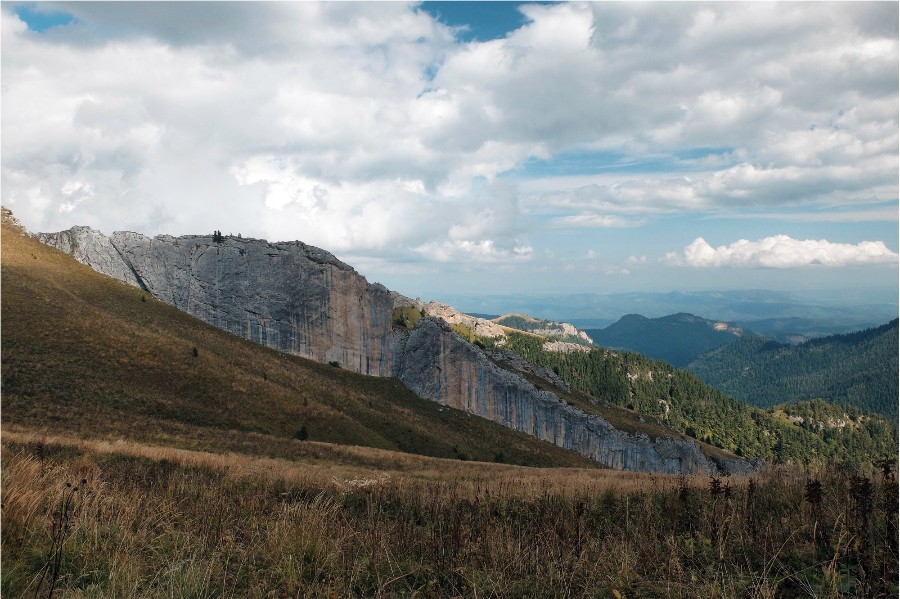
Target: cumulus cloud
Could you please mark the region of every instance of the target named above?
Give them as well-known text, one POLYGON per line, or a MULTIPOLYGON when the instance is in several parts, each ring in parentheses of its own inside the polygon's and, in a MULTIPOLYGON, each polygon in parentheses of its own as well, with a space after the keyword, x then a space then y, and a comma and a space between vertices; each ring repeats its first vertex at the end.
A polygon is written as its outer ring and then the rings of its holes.
POLYGON ((501 262, 518 262, 530 260, 533 254, 533 248, 527 245, 515 245, 511 247, 498 247, 493 240, 485 239, 476 241, 462 240, 435 242, 429 242, 417 247, 415 251, 430 260, 438 262, 453 262, 457 263, 478 262, 496 263, 501 262))
MULTIPOLYGON (((592 5, 594 29, 587 52, 594 55, 579 76, 595 83, 594 92, 581 94, 584 104, 566 107, 584 123, 581 130, 558 127, 559 134, 547 140, 563 146, 562 132, 569 132, 568 143, 597 152, 598 171, 581 177, 581 185, 572 185, 571 177, 559 177, 555 185, 551 173, 524 202, 527 207, 553 207, 579 215, 716 211, 739 212, 749 207, 834 206, 896 199, 898 192, 898 43, 896 28, 897 6, 833 4, 814 11, 804 4, 732 3, 680 5, 676 4, 599 3, 592 5), (688 173, 682 179, 664 175, 673 169, 688 173), (618 159, 611 163, 602 151, 616 152, 618 159), (711 151, 697 159, 693 154, 706 148, 711 151), (638 164, 638 169, 621 168, 620 164, 638 164), (605 169, 622 170, 615 176, 605 169), (648 162, 648 152, 658 157, 648 162)), ((519 91, 525 103, 532 94, 519 91)))
POLYGON ((463 43, 416 3, 193 3, 73 3, 42 3, 38 8, 74 14, 74 22, 42 33, 30 31, 9 2, 2 6, 2 198, 32 230, 56 230, 75 225, 179 234, 217 229, 273 239, 300 239, 341 253, 391 261, 405 255, 438 262, 461 260, 519 263, 544 254, 535 229, 607 229, 642 225, 661 214, 764 209, 773 214, 785 206, 841 207, 896 199, 898 163, 896 3, 721 3, 715 4, 569 3, 522 5, 527 24, 499 39, 463 43), (528 170, 536 158, 550 163, 566 152, 596 153, 599 161, 578 182, 528 170), (601 157, 618 156, 611 170, 601 157))
POLYGON ((702 238, 697 238, 680 253, 670 251, 664 259, 668 264, 703 268, 734 267, 794 268, 813 266, 836 267, 876 264, 898 264, 898 254, 889 250, 882 241, 864 241, 857 244, 833 243, 826 240, 797 240, 782 234, 755 241, 740 240, 726 246, 713 247, 702 238))

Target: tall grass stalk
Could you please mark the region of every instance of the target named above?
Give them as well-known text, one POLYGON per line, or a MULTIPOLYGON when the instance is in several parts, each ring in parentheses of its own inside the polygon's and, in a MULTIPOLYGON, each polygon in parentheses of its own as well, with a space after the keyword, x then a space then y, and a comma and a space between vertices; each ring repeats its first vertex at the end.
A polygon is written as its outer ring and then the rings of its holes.
POLYGON ((807 471, 770 470, 752 479, 723 480, 714 494, 708 478, 645 477, 605 487, 575 471, 568 472, 583 485, 561 484, 565 469, 517 481, 506 467, 469 463, 455 473, 457 483, 427 469, 410 473, 387 469, 353 470, 153 448, 124 444, 106 447, 47 438, 42 462, 31 442, 7 440, 5 432, 2 459, 3 489, 2 596, 111 597, 810 597, 896 596, 897 560, 889 539, 896 531, 896 502, 882 478, 866 472, 874 500, 865 504, 867 523, 848 519, 848 504, 861 485, 842 472, 820 471, 822 495, 815 520, 804 513, 807 471), (824 558, 816 527, 829 529, 830 555, 824 558), (77 493, 64 485, 79 480, 77 493), (59 528, 59 514, 66 515, 66 526, 59 528), (693 525, 681 520, 691 513, 693 525))

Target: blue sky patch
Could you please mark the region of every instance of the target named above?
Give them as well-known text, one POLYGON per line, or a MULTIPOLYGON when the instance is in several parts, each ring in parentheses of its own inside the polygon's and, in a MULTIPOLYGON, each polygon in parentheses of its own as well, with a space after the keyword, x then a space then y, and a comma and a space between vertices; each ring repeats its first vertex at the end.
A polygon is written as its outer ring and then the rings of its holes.
POLYGON ((535 177, 566 176, 617 173, 683 172, 697 169, 693 161, 716 156, 727 156, 733 148, 693 148, 669 154, 647 155, 639 157, 612 151, 578 150, 565 151, 554 155, 549 159, 529 159, 517 173, 535 177))
POLYGON ((481 42, 505 37, 508 33, 517 29, 526 23, 526 17, 517 9, 523 2, 509 2, 497 1, 481 2, 459 1, 427 1, 422 3, 420 8, 445 25, 465 28, 457 31, 457 38, 464 42, 476 41, 481 42))
POLYGON ((42 32, 54 27, 68 25, 76 21, 75 17, 68 13, 61 11, 48 10, 35 3, 17 5, 14 10, 15 14, 26 24, 31 31, 42 32))

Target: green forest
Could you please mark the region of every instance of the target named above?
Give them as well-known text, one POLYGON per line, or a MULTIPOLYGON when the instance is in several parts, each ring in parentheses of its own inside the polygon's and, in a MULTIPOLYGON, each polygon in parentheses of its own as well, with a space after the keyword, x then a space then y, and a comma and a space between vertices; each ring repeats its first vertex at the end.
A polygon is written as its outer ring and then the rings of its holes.
POLYGON ((839 463, 851 466, 866 464, 896 454, 896 430, 885 418, 821 402, 812 404, 808 402, 765 409, 750 406, 709 386, 694 374, 639 354, 599 349, 583 352, 560 353, 544 351, 542 339, 511 333, 505 347, 538 365, 551 368, 575 389, 593 396, 596 400, 629 408, 683 433, 749 459, 756 458, 779 463, 839 463), (813 417, 822 418, 822 427, 813 424, 813 417), (806 427, 795 416, 805 414, 806 427))
POLYGON ((744 402, 761 407, 769 407, 792 401, 822 399, 845 406, 882 414, 894 423, 898 416, 898 323, 896 319, 887 324, 855 333, 818 338, 799 345, 789 345, 758 337, 746 337, 708 353, 689 365, 689 369, 707 383, 744 402))

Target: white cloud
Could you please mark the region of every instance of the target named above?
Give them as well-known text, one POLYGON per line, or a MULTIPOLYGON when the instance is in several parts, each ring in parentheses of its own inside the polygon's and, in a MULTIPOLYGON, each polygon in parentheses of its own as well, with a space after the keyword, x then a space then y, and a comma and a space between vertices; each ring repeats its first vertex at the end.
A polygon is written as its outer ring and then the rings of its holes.
POLYGON ((624 218, 617 216, 590 214, 581 214, 555 218, 550 221, 554 226, 566 228, 568 227, 581 228, 632 227, 641 225, 643 221, 624 218))
POLYGON ((864 241, 857 244, 833 243, 826 240, 797 240, 784 235, 777 235, 756 241, 740 240, 726 246, 713 247, 702 238, 698 238, 684 248, 683 253, 669 252, 663 260, 673 265, 707 268, 735 267, 793 268, 815 266, 836 267, 875 264, 898 264, 898 254, 889 250, 882 241, 864 241))
POLYGON ((7 2, 2 9, 2 198, 32 230, 57 230, 74 225, 180 234, 218 229, 273 239, 298 239, 381 264, 413 255, 420 260, 516 263, 547 253, 536 241, 542 228, 598 229, 641 226, 661 214, 743 212, 748 206, 776 216, 784 206, 850 214, 853 206, 895 200, 898 194, 898 49, 896 3, 715 3, 567 3, 522 6, 529 22, 503 39, 462 44, 415 3, 208 3, 71 3, 40 5, 73 13, 78 23, 39 34, 28 30, 7 2), (529 161, 580 151, 613 154, 638 166, 614 172, 599 164, 574 179, 534 178, 529 161))
POLYGON ((428 242, 418 247, 414 250, 427 259, 440 262, 468 263, 472 262, 497 263, 522 262, 531 260, 534 252, 532 247, 522 244, 517 244, 512 247, 498 247, 491 239, 474 241, 464 240, 436 242, 428 242))

